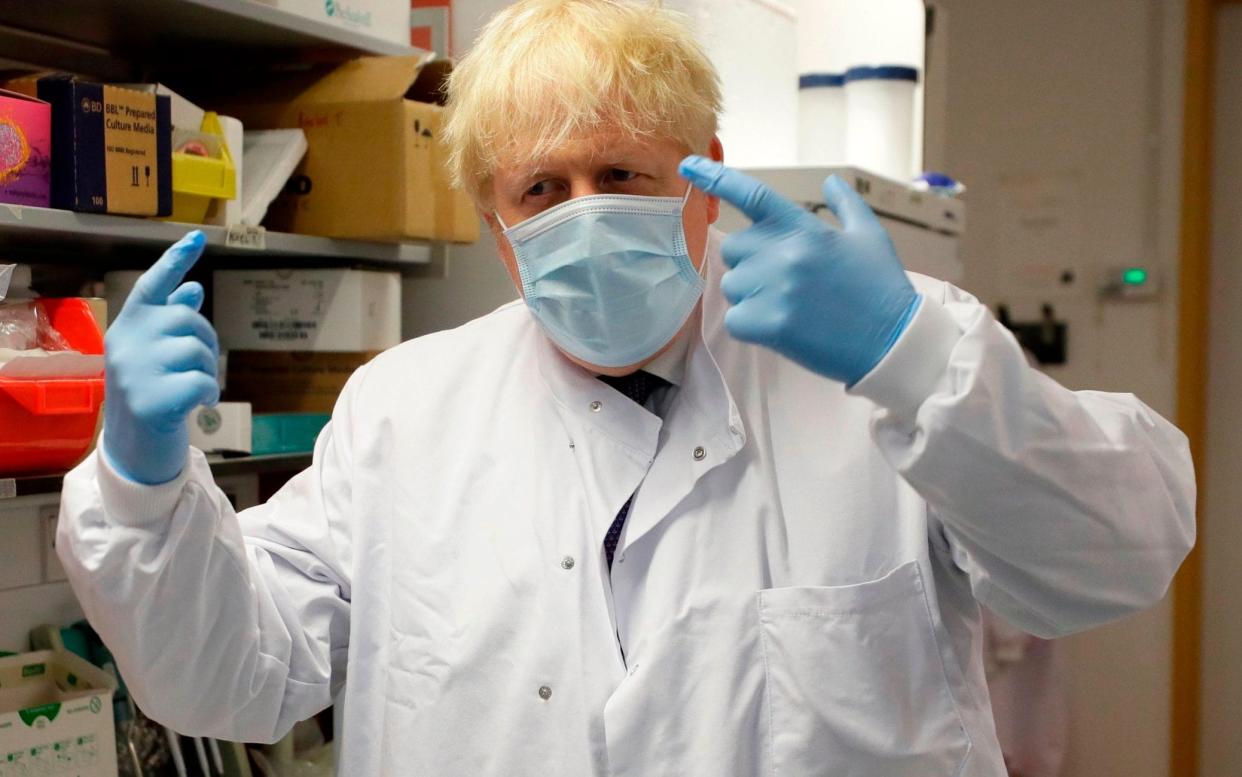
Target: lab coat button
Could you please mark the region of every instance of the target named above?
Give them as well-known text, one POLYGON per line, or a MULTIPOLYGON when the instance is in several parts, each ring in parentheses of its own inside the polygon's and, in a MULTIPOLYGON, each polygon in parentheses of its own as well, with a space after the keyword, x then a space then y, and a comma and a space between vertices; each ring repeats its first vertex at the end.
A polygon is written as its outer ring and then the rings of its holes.
POLYGON ((693 455, 694 460, 698 461, 702 461, 706 456, 706 450, 701 446, 694 448, 693 455))
POLYGON ((589 406, 592 412, 599 412, 602 408, 602 403, 597 400, 591 402, 589 406))
POLYGON ((573 557, 568 555, 564 556, 560 563, 562 568, 566 570, 571 570, 575 565, 575 561, 573 557))
POLYGON ((539 688, 538 693, 539 697, 544 700, 548 700, 552 694, 552 690, 550 686, 544 685, 539 688))

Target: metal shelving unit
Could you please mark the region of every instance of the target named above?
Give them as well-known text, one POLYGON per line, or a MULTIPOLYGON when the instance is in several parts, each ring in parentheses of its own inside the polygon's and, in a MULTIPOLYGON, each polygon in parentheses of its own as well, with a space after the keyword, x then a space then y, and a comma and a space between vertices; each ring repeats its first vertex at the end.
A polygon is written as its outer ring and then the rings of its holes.
MULTIPOLYGON (((199 61, 222 62, 232 67, 336 61, 363 55, 422 55, 422 50, 279 9, 261 0, 57 0, 52 4, 17 0, 0 3, 0 68, 59 69, 87 74, 108 81, 149 80, 154 72, 194 69, 199 61)), ((0 255, 31 263, 79 267, 87 277, 112 269, 142 268, 190 229, 203 229, 208 243, 202 262, 207 268, 309 266, 392 268, 412 275, 436 275, 444 265, 448 245, 426 241, 394 243, 331 239, 313 236, 175 223, 156 220, 0 204, 0 255)), ((295 472, 309 465, 312 456, 304 454, 209 459, 217 477, 273 472, 295 472)), ((58 493, 64 474, 49 475, 0 478, 0 507, 12 498, 58 493)))
MULTIPOLYGON (((297 472, 310 465, 313 455, 309 453, 230 457, 209 456, 208 460, 214 476, 221 477, 243 474, 258 474, 270 472, 297 472)), ((64 474, 48 474, 42 475, 0 478, 0 506, 8 499, 57 493, 61 490, 64 474)))
POLYGON ((420 50, 279 9, 258 0, 56 0, 54 10, 45 3, 18 0, 4 3, 0 18, 0 55, 11 61, 93 72, 109 79, 133 76, 135 64, 184 61, 198 51, 210 51, 217 56, 226 51, 233 60, 238 56, 331 59, 367 54, 388 55, 417 54, 420 50))
POLYGON ((47 208, 0 205, 0 250, 22 252, 14 255, 55 262, 58 257, 73 256, 76 262, 87 261, 110 270, 125 265, 146 266, 149 262, 135 262, 135 249, 140 249, 149 261, 151 252, 160 253, 191 229, 202 229, 207 237, 207 258, 234 260, 253 266, 291 263, 369 266, 409 271, 429 263, 436 252, 446 250, 443 245, 429 242, 386 243, 335 239, 296 234, 235 229, 102 214, 81 213, 47 208))

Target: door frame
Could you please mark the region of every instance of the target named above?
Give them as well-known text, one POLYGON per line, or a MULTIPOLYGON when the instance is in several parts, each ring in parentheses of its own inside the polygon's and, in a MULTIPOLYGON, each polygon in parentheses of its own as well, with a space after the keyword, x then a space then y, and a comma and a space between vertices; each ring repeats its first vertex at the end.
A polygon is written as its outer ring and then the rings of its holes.
POLYGON ((1178 777, 1198 777, 1200 769, 1203 609, 1203 497, 1205 488, 1209 314, 1211 264, 1214 103, 1218 12, 1223 5, 1242 4, 1242 0, 1186 0, 1186 41, 1184 83, 1180 235, 1177 388, 1177 425, 1187 434, 1195 465, 1199 496, 1196 507, 1199 541, 1180 569, 1173 586, 1173 628, 1169 774, 1178 777))

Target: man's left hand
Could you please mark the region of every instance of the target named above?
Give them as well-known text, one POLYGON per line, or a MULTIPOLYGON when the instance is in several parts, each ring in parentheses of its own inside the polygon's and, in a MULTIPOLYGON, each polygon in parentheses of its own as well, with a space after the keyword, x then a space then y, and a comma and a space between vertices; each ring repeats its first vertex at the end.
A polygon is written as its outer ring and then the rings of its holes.
POLYGON ((839 176, 830 176, 823 184, 824 199, 843 227, 838 230, 781 196, 760 181, 704 157, 692 156, 682 161, 679 172, 696 187, 735 206, 754 223, 749 227, 725 238, 722 249, 723 261, 731 268, 721 279, 721 290, 732 307, 725 315, 726 328, 735 339, 767 346, 823 376, 851 385, 867 374, 891 348, 914 315, 921 300, 909 280, 886 232, 865 202, 839 176))

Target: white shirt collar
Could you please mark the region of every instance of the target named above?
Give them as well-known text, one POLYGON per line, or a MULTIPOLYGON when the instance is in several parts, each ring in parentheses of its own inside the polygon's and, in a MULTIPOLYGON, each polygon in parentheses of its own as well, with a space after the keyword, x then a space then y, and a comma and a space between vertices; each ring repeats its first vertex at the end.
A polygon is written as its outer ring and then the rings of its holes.
MULTIPOLYGON (((643 371, 647 372, 663 379, 675 386, 679 386, 684 382, 686 358, 691 338, 691 331, 696 324, 692 323, 689 327, 684 328, 674 339, 670 347, 658 357, 643 367, 643 371)), ((697 308, 693 316, 697 318, 700 314, 697 308)))

